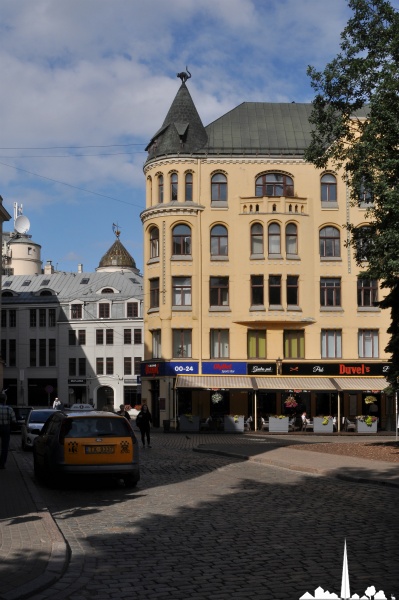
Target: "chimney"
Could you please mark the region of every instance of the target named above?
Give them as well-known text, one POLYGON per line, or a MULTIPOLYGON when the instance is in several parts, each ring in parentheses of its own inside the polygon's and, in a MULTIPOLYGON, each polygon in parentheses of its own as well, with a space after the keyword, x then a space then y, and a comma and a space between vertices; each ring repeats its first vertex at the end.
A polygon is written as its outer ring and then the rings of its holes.
POLYGON ((84 264, 80 263, 78 265, 78 273, 83 273, 83 265, 84 264))
POLYGON ((51 260, 47 260, 47 262, 44 268, 44 274, 48 275, 53 274, 54 274, 54 268, 51 260))

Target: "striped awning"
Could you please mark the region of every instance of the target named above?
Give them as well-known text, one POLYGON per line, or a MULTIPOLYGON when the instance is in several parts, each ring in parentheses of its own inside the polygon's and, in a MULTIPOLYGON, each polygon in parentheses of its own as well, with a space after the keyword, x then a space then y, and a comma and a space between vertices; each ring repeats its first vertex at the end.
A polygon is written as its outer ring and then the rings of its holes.
POLYGON ((361 390, 365 391, 369 391, 374 390, 382 391, 388 387, 388 383, 385 378, 375 377, 334 377, 334 381, 338 387, 339 390, 346 391, 350 390, 357 391, 361 390))
POLYGON ((330 378, 324 377, 283 377, 257 377, 255 378, 257 389, 293 390, 315 390, 336 391, 336 388, 330 378))
POLYGON ((217 389, 240 389, 253 390, 253 377, 245 376, 236 376, 230 375, 222 376, 214 375, 207 376, 194 375, 190 376, 182 375, 178 375, 176 383, 176 388, 217 389))

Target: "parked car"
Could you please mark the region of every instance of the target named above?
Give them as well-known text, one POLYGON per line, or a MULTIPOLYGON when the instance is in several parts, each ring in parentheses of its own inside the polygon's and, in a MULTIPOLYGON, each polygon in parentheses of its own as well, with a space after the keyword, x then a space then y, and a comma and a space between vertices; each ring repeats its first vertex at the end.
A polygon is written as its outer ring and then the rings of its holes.
POLYGON ((33 407, 29 406, 23 406, 9 405, 14 411, 16 418, 17 423, 11 423, 11 432, 21 432, 22 426, 33 407))
POLYGON ((123 479, 126 486, 134 487, 140 479, 139 462, 139 449, 136 437, 128 420, 124 417, 113 413, 101 411, 69 411, 57 411, 48 419, 39 436, 35 439, 33 448, 35 476, 40 480, 51 482, 64 475, 98 475, 123 479))
POLYGON ((53 413, 58 412, 54 409, 33 409, 29 413, 21 427, 21 441, 22 449, 25 450, 32 449, 34 440, 39 434, 47 420, 53 413))

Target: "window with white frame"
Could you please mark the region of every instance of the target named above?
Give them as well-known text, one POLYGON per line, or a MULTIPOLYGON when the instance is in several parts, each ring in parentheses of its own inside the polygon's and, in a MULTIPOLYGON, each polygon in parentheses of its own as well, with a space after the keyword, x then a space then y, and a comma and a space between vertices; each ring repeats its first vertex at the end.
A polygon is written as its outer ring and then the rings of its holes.
POLYGON ((229 329, 210 329, 210 350, 211 358, 229 358, 229 329))
POLYGON ((191 306, 192 302, 191 283, 191 277, 172 277, 172 305, 177 307, 178 306, 191 306))
POLYGON ((161 330, 154 330, 152 333, 152 358, 161 358, 161 330))
POLYGON ((326 329, 321 331, 321 358, 342 358, 342 331, 335 329, 326 329))
POLYGON ((173 347, 172 349, 174 358, 192 358, 192 329, 173 329, 172 333, 173 339, 172 343, 173 347))
POLYGON ((359 358, 379 358, 379 331, 372 329, 359 329, 358 334, 358 344, 359 358))

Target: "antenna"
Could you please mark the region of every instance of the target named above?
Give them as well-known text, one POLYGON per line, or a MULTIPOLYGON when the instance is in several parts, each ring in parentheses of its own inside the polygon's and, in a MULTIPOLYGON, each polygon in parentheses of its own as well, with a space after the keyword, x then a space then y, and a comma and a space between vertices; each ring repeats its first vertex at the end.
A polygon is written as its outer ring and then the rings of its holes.
POLYGON ((30 222, 28 218, 24 215, 21 214, 21 215, 17 217, 14 223, 14 229, 17 233, 21 234, 25 234, 29 231, 30 227, 30 222))

